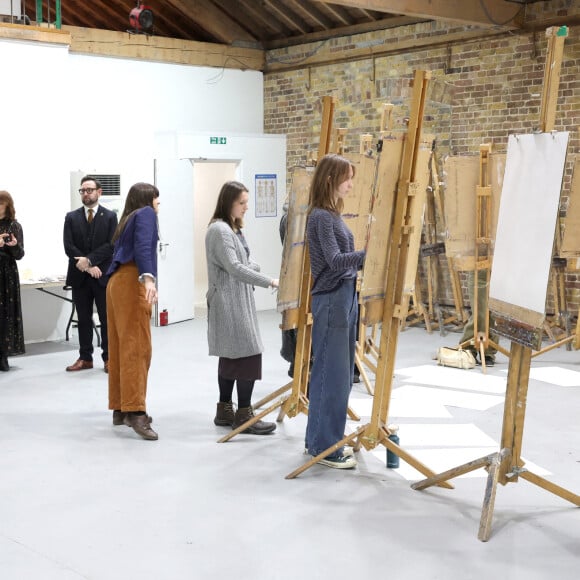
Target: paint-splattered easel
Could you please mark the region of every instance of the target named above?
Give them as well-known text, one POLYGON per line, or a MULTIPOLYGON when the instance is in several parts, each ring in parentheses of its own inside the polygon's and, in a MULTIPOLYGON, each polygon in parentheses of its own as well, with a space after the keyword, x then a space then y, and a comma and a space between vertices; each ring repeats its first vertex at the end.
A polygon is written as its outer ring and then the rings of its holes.
MULTIPOLYGON (((529 471, 524 465, 521 454, 532 350, 541 344, 542 328, 527 329, 515 319, 506 321, 504 317, 505 324, 501 334, 512 340, 510 354, 500 451, 474 460, 414 484, 410 487, 416 490, 422 490, 449 480, 480 468, 485 468, 488 472, 478 536, 481 541, 487 541, 490 537, 495 498, 498 483, 504 485, 517 482, 520 477, 580 507, 580 496, 553 483, 529 471)), ((561 61, 564 41, 567 34, 561 28, 549 28, 546 33, 549 39, 549 44, 546 63, 542 111, 542 133, 551 131, 554 123, 557 89, 554 85, 552 74, 559 74, 559 68, 556 64, 561 61)))

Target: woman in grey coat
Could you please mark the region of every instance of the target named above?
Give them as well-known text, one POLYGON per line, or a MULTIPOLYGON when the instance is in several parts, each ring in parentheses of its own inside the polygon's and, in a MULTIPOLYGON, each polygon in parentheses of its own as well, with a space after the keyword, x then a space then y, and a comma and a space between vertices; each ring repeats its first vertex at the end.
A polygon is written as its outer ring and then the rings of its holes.
MULTIPOLYGON (((231 426, 235 429, 253 417, 251 398, 255 381, 261 379, 262 354, 263 348, 258 325, 254 296, 254 286, 277 288, 279 281, 260 273, 259 265, 251 261, 248 245, 242 233, 243 218, 248 206, 249 197, 247 188, 239 182, 229 181, 222 186, 213 216, 210 222, 205 240, 208 272, 208 333, 209 355, 219 357, 218 370, 219 400, 214 424, 221 426, 231 426), (238 408, 235 412, 232 400, 234 383, 237 387, 238 408)), ((268 434, 276 429, 275 423, 259 421, 243 432, 254 434, 268 434)))

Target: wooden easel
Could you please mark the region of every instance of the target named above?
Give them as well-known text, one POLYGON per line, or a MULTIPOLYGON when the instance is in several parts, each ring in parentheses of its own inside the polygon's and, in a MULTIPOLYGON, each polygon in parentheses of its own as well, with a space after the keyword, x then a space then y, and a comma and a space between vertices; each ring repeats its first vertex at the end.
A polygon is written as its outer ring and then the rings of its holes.
MULTIPOLYGON (((548 132, 553 130, 554 126, 563 50, 565 39, 568 35, 567 26, 550 28, 545 32, 549 39, 546 66, 551 65, 550 73, 546 76, 543 86, 539 128, 540 132, 548 132)), ((556 341, 550 330, 549 324, 545 323, 544 328, 546 332, 554 342, 551 344, 532 353, 533 358, 551 350, 574 341, 578 342, 577 338, 580 334, 580 318, 579 316, 577 330, 573 334, 568 327, 569 322, 567 312, 564 278, 566 268, 559 266, 557 259, 552 262, 553 290, 553 298, 556 311, 556 318, 558 322, 564 317, 566 322, 566 337, 556 341)), ((561 243, 560 219, 555 237, 554 250, 554 256, 558 257, 561 243)))
POLYGON ((480 291, 486 292, 486 305, 488 304, 490 278, 492 258, 492 239, 491 235, 492 221, 491 161, 490 163, 491 144, 482 144, 480 148, 479 184, 476 188, 476 202, 475 245, 473 269, 473 300, 471 305, 474 323, 474 337, 468 341, 460 344, 462 348, 469 344, 473 346, 479 353, 483 372, 486 373, 485 352, 489 345, 509 357, 509 352, 491 339, 489 335, 489 310, 486 306, 484 329, 478 327, 479 314, 478 309, 478 298, 480 291), (485 283, 484 288, 480 289, 480 272, 484 272, 485 283))
POLYGON ((438 163, 436 148, 434 145, 430 165, 430 186, 427 193, 426 218, 426 242, 421 248, 421 256, 427 260, 426 270, 428 303, 428 314, 433 326, 439 328, 440 335, 444 336, 446 325, 453 323, 463 324, 465 321, 463 303, 457 272, 453 269, 451 260, 446 260, 452 289, 455 314, 444 318, 442 309, 439 303, 439 289, 438 284, 440 263, 439 256, 445 253, 445 246, 443 242, 439 242, 437 231, 437 219, 442 220, 444 232, 447 228, 445 224, 445 215, 440 190, 438 163))
MULTIPOLYGON (((361 278, 360 273, 357 282, 357 291, 359 295, 359 314, 358 337, 355 349, 355 364, 359 371, 363 383, 368 393, 373 396, 374 392, 367 372, 367 368, 376 375, 377 369, 377 362, 379 354, 377 338, 379 330, 378 324, 373 324, 369 326, 365 323, 364 311, 365 307, 364 301, 360 297, 361 278)), ((394 105, 390 103, 384 103, 382 109, 379 130, 379 137, 381 141, 385 135, 392 130, 394 105)), ((372 148, 373 134, 363 134, 360 138, 360 155, 372 152, 372 148)), ((377 163, 373 186, 373 201, 376 194, 377 183, 379 171, 379 164, 377 163)))
MULTIPOLYGON (((514 328, 510 354, 500 451, 472 461, 444 472, 438 475, 416 483, 411 486, 414 490, 421 490, 483 467, 488 472, 478 536, 481 541, 486 541, 490 538, 495 497, 498 483, 504 484, 517 482, 520 477, 580 507, 580 496, 569 491, 527 470, 521 457, 521 452, 532 351, 541 336, 540 332, 526 340, 525 334, 514 328)), ((550 28, 547 32, 549 43, 545 74, 549 82, 544 85, 549 87, 554 63, 558 52, 561 57, 565 35, 558 35, 557 29, 550 28)), ((556 91, 552 91, 552 98, 555 102, 556 91)))
MULTIPOLYGON (((290 390, 290 395, 284 399, 280 399, 275 403, 259 412, 252 418, 218 440, 219 443, 225 443, 275 410, 280 409, 277 420, 279 423, 286 416, 293 417, 300 413, 308 414, 308 399, 307 394, 309 375, 312 327, 311 300, 311 270, 307 244, 304 244, 304 251, 301 272, 299 308, 284 310, 281 329, 297 328, 297 342, 294 363, 294 375, 291 381, 256 403, 254 407, 259 408, 282 395, 290 390)), ((320 142, 318 152, 318 160, 329 152, 332 138, 332 123, 336 101, 334 97, 326 96, 323 99, 323 111, 320 142)), ((341 151, 344 139, 345 131, 339 128, 335 136, 335 145, 341 151)), ((353 420, 361 420, 349 407, 348 414, 353 420)))
MULTIPOLYGON (((293 479, 325 457, 347 444, 356 440, 355 448, 359 449, 361 444, 369 450, 380 444, 385 446, 422 473, 430 476, 434 473, 401 447, 389 439, 390 432, 386 424, 391 394, 397 342, 403 313, 401 307, 404 286, 405 268, 409 246, 409 237, 415 225, 408 220, 413 213, 413 204, 416 166, 426 95, 430 73, 423 71, 417 71, 414 78, 410 120, 404 145, 397 189, 394 201, 393 224, 388 246, 386 286, 383 303, 383 317, 375 389, 371 419, 370 423, 360 427, 326 450, 286 476, 287 479, 293 479)), ((440 482, 441 487, 452 488, 451 484, 440 482)))

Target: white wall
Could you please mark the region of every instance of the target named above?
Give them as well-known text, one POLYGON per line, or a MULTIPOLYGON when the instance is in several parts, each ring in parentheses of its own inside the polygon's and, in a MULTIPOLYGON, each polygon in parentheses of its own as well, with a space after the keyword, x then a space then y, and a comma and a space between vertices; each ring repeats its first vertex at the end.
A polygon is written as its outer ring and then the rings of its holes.
MULTIPOLYGON (((155 134, 179 131, 217 131, 259 133, 263 132, 263 78, 260 72, 207 68, 70 54, 67 47, 0 39, 0 58, 3 80, 0 95, 1 132, 0 147, 0 189, 8 190, 14 196, 18 220, 23 224, 26 255, 20 263, 20 271, 35 278, 65 273, 67 261, 62 244, 62 229, 65 213, 70 210, 70 171, 77 170, 121 173, 121 192, 126 192, 135 181, 152 181, 155 134)), ((58 309, 66 314, 71 310, 69 304, 27 289, 23 292, 25 335, 27 342, 64 337, 64 329, 58 309), (50 310, 52 319, 60 320, 56 329, 34 319, 50 310)))

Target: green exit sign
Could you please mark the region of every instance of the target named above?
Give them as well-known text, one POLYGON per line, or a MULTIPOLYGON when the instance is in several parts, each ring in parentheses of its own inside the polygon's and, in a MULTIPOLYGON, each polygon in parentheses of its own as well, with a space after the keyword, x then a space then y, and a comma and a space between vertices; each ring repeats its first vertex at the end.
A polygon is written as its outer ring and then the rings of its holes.
POLYGON ((216 144, 223 145, 227 144, 227 138, 225 137, 210 137, 210 144, 216 144))

